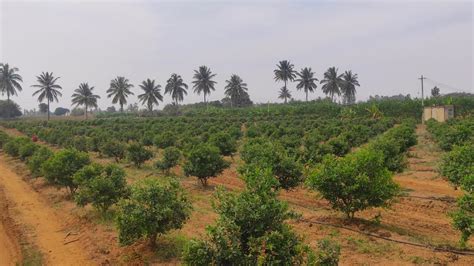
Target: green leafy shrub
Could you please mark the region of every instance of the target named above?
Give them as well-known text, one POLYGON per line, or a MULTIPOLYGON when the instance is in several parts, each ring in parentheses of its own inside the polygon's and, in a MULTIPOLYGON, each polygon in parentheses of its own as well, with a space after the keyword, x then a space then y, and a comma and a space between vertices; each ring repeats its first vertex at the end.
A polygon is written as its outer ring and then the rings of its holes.
POLYGON ((344 212, 350 220, 354 217, 355 212, 363 210, 372 207, 381 207, 389 205, 391 200, 398 194, 398 186, 392 179, 390 172, 384 165, 382 153, 367 149, 360 149, 359 151, 350 154, 342 158, 337 158, 333 156, 326 156, 322 163, 307 180, 308 186, 320 192, 323 197, 330 202, 333 208, 344 212))
POLYGON ((244 144, 241 153, 241 158, 246 164, 240 167, 239 171, 245 175, 245 173, 249 168, 252 169, 258 167, 270 168, 278 181, 277 187, 289 190, 289 189, 297 187, 303 180, 302 165, 293 157, 289 156, 282 146, 264 139, 260 139, 256 138, 244 144))
POLYGON ((336 266, 339 264, 340 250, 340 245, 339 245, 332 240, 328 239, 323 239, 319 241, 318 242, 317 263, 317 265, 332 266, 336 266))
POLYGON ((448 153, 444 155, 440 169, 441 174, 446 177, 449 181, 451 183, 456 187, 460 186, 463 179, 467 176, 474 173, 474 145, 466 145, 464 146, 456 146, 448 153))
POLYGON ((52 155, 53 157, 53 153, 49 148, 45 147, 38 147, 40 148, 36 149, 32 156, 28 158, 27 162, 27 166, 29 169, 33 177, 37 177, 41 175, 41 171, 43 163, 47 161, 52 155))
POLYGON ((18 152, 19 156, 22 161, 25 161, 34 154, 34 153, 39 147, 39 145, 34 143, 30 141, 23 143, 19 148, 18 152))
POLYGON ((173 133, 169 131, 165 131, 165 132, 155 136, 154 141, 153 141, 156 146, 160 148, 164 148, 174 146, 176 142, 176 137, 173 133))
POLYGON ((457 203, 458 209, 454 212, 450 214, 453 220, 453 227, 461 232, 461 236, 460 243, 461 247, 465 248, 467 242, 470 237, 474 232, 474 196, 469 193, 459 198, 457 203))
POLYGON ((128 146, 127 151, 127 159, 134 163, 135 166, 139 168, 146 161, 152 158, 153 157, 153 153, 138 143, 132 143, 128 146))
POLYGON ((31 141, 27 138, 23 137, 15 137, 17 138, 12 138, 7 142, 3 145, 3 150, 9 155, 13 157, 19 157, 19 151, 21 146, 26 143, 27 143, 31 141))
POLYGON ((165 173, 169 174, 170 169, 178 165, 179 161, 181 157, 181 153, 178 148, 172 147, 168 147, 163 150, 163 158, 160 160, 156 162, 155 166, 162 171, 167 172, 165 173))
POLYGON ((10 141, 11 137, 6 133, 2 131, 0 131, 0 149, 2 149, 5 144, 9 141, 10 141))
POLYGON ((414 125, 408 124, 409 123, 404 123, 392 129, 388 131, 385 137, 390 138, 395 141, 397 141, 400 147, 401 152, 406 152, 412 146, 416 145, 417 143, 417 137, 414 130, 414 125))
POLYGON ((396 172, 400 172, 406 167, 407 163, 406 155, 402 150, 398 141, 395 140, 391 137, 387 137, 383 136, 383 137, 377 139, 370 143, 368 147, 374 151, 380 151, 383 156, 384 165, 391 171, 396 172))
POLYGON ((74 199, 77 204, 82 207, 91 204, 102 213, 105 213, 112 205, 117 203, 121 199, 128 195, 128 187, 126 182, 124 170, 117 166, 112 164, 104 166, 97 164, 92 164, 84 167, 75 173, 73 177, 73 182, 79 186, 78 190, 75 195, 74 199))
POLYGON ((156 179, 149 178, 139 181, 132 186, 130 198, 121 200, 118 205, 119 206, 117 220, 117 225, 119 233, 119 241, 121 245, 129 245, 143 237, 147 238, 151 246, 155 246, 157 236, 163 234, 173 229, 179 229, 188 218, 191 210, 191 205, 177 181, 170 180, 166 183, 162 183, 156 179))
POLYGON ((186 176, 194 176, 198 178, 205 187, 206 187, 208 178, 216 176, 223 172, 223 170, 229 166, 229 163, 222 158, 219 151, 216 147, 205 144, 201 144, 192 149, 186 157, 186 161, 183 168, 186 176))
POLYGON ((210 143, 216 147, 220 150, 220 154, 224 156, 230 156, 234 153, 236 152, 237 148, 236 140, 231 137, 228 133, 220 132, 216 134, 215 134, 210 137, 210 143))
POLYGON ((219 216, 216 224, 207 228, 207 236, 203 239, 192 239, 184 250, 183 261, 186 265, 298 265, 315 263, 312 252, 293 231, 286 221, 297 216, 288 209, 288 205, 278 199, 278 191, 274 189, 278 181, 273 177, 271 169, 255 169, 248 172, 244 178, 246 182, 246 189, 239 194, 229 193, 220 188, 215 195, 216 201, 214 207, 219 216))
POLYGON ((328 144, 331 148, 332 153, 336 155, 337 156, 343 156, 349 152, 350 150, 350 146, 348 142, 344 139, 345 138, 341 136, 329 140, 328 143, 328 144))
POLYGON ((44 176, 50 183, 58 186, 62 186, 68 188, 71 195, 73 195, 78 186, 73 179, 73 175, 79 170, 90 163, 89 157, 87 153, 81 152, 74 149, 65 149, 56 153, 43 163, 42 168, 42 172, 44 176))
POLYGON ((106 156, 114 158, 117 163, 125 157, 126 147, 126 145, 117 141, 110 140, 110 141, 105 142, 100 148, 101 153, 106 156))

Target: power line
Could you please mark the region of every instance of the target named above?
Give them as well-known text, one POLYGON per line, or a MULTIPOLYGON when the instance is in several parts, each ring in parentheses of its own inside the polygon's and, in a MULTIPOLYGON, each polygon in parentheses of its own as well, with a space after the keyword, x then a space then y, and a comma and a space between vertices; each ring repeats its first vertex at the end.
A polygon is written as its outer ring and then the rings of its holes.
POLYGON ((453 86, 447 85, 449 84, 442 83, 427 77, 423 77, 426 79, 432 83, 432 84, 437 85, 444 88, 444 89, 448 89, 452 90, 449 92, 462 92, 469 93, 469 92, 459 88, 457 88, 453 86))

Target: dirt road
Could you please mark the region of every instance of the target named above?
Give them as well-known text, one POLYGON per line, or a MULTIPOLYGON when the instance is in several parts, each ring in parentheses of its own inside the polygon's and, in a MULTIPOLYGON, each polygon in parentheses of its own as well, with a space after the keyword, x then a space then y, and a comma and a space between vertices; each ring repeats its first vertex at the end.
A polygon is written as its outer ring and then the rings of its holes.
MULTIPOLYGON (((3 197, 8 203, 9 214, 14 221, 30 231, 34 242, 42 252, 44 263, 48 265, 91 265, 90 261, 78 242, 66 243, 75 239, 74 236, 67 235, 61 219, 52 207, 32 189, 30 185, 8 167, 8 162, 4 156, 0 154, 0 183, 2 186, 3 197)), ((1 265, 8 265, 13 264, 18 257, 14 247, 3 227, 0 227, 0 257, 2 257, 1 265), (4 255, 6 259, 3 261, 4 255)))

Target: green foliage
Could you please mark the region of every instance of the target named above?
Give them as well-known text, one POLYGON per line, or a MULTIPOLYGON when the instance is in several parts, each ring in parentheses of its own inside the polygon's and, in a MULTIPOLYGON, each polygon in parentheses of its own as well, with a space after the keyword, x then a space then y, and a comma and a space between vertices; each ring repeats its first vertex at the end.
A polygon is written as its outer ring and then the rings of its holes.
POLYGON ((298 265, 313 262, 312 252, 293 231, 285 221, 296 216, 288 210, 288 205, 278 199, 278 191, 274 189, 278 180, 274 179, 270 169, 262 170, 256 169, 248 172, 244 178, 246 182, 246 189, 239 194, 225 192, 221 187, 215 195, 216 199, 214 207, 219 216, 216 224, 207 228, 207 237, 203 239, 193 239, 184 250, 183 262, 187 265, 298 265))
POLYGON ((29 169, 33 177, 37 177, 41 175, 41 170, 43 163, 47 161, 52 155, 53 157, 53 153, 49 148, 45 147, 38 147, 40 148, 36 149, 32 156, 28 158, 27 162, 27 166, 29 169))
POLYGON ((470 237, 474 232, 474 195, 470 193, 463 195, 460 199, 459 198, 457 203, 458 209, 454 212, 450 214, 453 220, 453 225, 457 230, 461 231, 461 236, 460 243, 461 247, 465 248, 467 242, 470 237))
POLYGON ((362 149, 343 158, 337 158, 333 156, 329 156, 325 157, 322 163, 307 180, 308 186, 319 191, 323 197, 331 203, 332 207, 345 213, 348 218, 353 218, 356 212, 372 207, 382 207, 390 204, 390 200, 396 196, 398 192, 398 185, 394 182, 388 169, 384 166, 383 155, 379 152, 367 149, 362 149))
POLYGON ((337 156, 343 156, 349 152, 350 148, 350 146, 348 142, 343 138, 339 136, 339 137, 334 138, 329 140, 328 143, 328 144, 331 148, 332 153, 337 156))
POLYGON ((161 148, 165 148, 170 147, 175 145, 176 141, 176 137, 173 133, 169 131, 166 131, 154 137, 154 143, 157 147, 161 148))
POLYGON ((21 160, 24 161, 25 161, 34 154, 34 153, 39 147, 39 145, 32 142, 33 141, 29 141, 24 143, 19 147, 19 149, 18 153, 21 160))
POLYGON ((73 175, 73 180, 79 187, 74 199, 77 204, 82 207, 88 204, 91 204, 102 213, 104 213, 114 204, 128 195, 128 187, 126 182, 124 170, 117 166, 112 164, 104 166, 97 164, 92 164, 82 168, 73 175))
POLYGON ((222 158, 219 152, 218 148, 205 144, 201 144, 192 149, 186 157, 186 161, 183 168, 186 176, 194 176, 198 178, 204 186, 207 185, 207 179, 218 175, 223 172, 223 170, 229 166, 229 163, 222 158))
POLYGON ((277 187, 289 190, 289 189, 297 187, 303 180, 302 166, 296 159, 287 153, 282 146, 264 139, 255 138, 244 144, 241 153, 241 159, 246 163, 238 170, 244 174, 250 169, 257 167, 263 167, 271 169, 274 176, 279 180, 277 187))
POLYGON ((119 241, 121 245, 129 245, 145 236, 153 247, 154 246, 158 235, 163 234, 173 229, 179 229, 188 218, 191 210, 191 205, 177 181, 170 180, 165 183, 161 183, 158 179, 148 178, 137 182, 132 186, 130 197, 119 202, 119 207, 117 219, 117 225, 119 233, 119 241))
POLYGON ((337 266, 339 262, 340 252, 340 245, 339 245, 330 239, 326 239, 319 240, 318 243, 317 264, 317 265, 324 266, 337 266))
POLYGON ((6 133, 2 131, 0 131, 0 149, 2 149, 5 144, 9 141, 10 141, 11 137, 6 133))
POLYGON ((52 184, 59 186, 63 186, 69 189, 70 194, 74 194, 74 193, 78 186, 78 184, 74 182, 73 175, 83 167, 89 164, 90 160, 88 154, 83 152, 78 151, 74 149, 65 149, 56 153, 43 163, 42 168, 42 172, 45 178, 52 184))
POLYGON ((25 137, 16 137, 14 138, 10 138, 8 142, 6 142, 3 146, 3 150, 9 155, 13 157, 19 157, 20 155, 20 148, 24 145, 31 143, 31 140, 25 137))
POLYGON ((237 144, 235 139, 231 137, 231 135, 227 133, 223 132, 220 132, 215 134, 210 137, 210 143, 219 149, 221 155, 226 156, 230 156, 237 151, 237 144))
POLYGON ((174 147, 168 147, 163 150, 163 158, 160 160, 156 162, 155 166, 162 171, 164 171, 169 174, 169 170, 177 165, 178 165, 179 161, 181 157, 181 153, 180 150, 174 147))
POLYGON ((0 100, 0 118, 13 118, 18 117, 22 115, 19 105, 14 102, 10 100, 0 100))
POLYGON ((460 186, 463 179, 467 176, 474 173, 474 145, 466 145, 464 146, 456 146, 448 153, 444 155, 440 169, 442 175, 446 177, 449 181, 451 183, 456 187, 460 186))
POLYGON ((130 161, 134 163, 135 166, 139 168, 146 161, 152 158, 153 157, 153 153, 138 143, 131 143, 127 148, 127 157, 130 161))
POLYGON ((430 119, 427 123, 427 128, 442 149, 446 151, 450 151, 454 146, 461 146, 468 143, 472 143, 474 140, 474 119, 472 116, 471 118, 461 119, 448 120, 447 122, 443 123, 438 122, 434 119, 430 119))
POLYGON ((101 153, 106 156, 114 158, 117 163, 125 157, 126 147, 126 145, 120 142, 112 140, 109 140, 104 143, 100 148, 101 153))

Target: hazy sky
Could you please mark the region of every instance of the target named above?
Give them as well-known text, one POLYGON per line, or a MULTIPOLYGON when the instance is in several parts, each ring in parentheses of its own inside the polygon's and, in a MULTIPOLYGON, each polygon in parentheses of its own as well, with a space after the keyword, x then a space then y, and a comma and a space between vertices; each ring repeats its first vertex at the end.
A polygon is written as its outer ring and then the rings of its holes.
MULTIPOLYGON (((102 108, 112 105, 105 93, 111 80, 121 74, 135 84, 135 95, 141 93, 137 85, 146 78, 156 79, 163 88, 171 73, 179 73, 190 86, 193 70, 204 64, 217 74, 217 89, 210 95, 211 100, 222 99, 226 79, 235 72, 248 84, 250 97, 255 102, 277 101, 278 89, 283 85, 274 82, 273 71, 279 60, 290 59, 298 71, 304 67, 312 67, 319 79, 328 67, 335 66, 341 71, 350 69, 359 75, 360 86, 356 99, 366 99, 370 94, 391 95, 400 93, 420 96, 420 82, 417 78, 422 74, 445 85, 441 86, 441 93, 453 91, 452 87, 473 93, 473 3, 469 1, 264 1, 33 1, 0 0, 0 61, 18 67, 24 80, 23 89, 13 100, 28 109, 37 108, 38 103, 32 95, 35 76, 44 71, 51 71, 60 78, 59 83, 63 88, 63 96, 58 103, 52 104, 52 110, 58 106, 70 107, 73 90, 82 82, 88 82, 101 97, 98 104, 102 108)), ((296 90, 294 83, 288 86, 296 99, 304 99, 304 92, 296 90)), ((189 92, 184 103, 201 101, 202 97, 189 92)), ((318 91, 309 97, 316 98, 323 95, 318 84, 318 91)), ((425 86, 428 90, 435 85, 428 80, 425 86)), ((172 99, 167 95, 161 108, 172 99)), ((129 102, 136 102, 136 97, 131 97, 129 102)))

